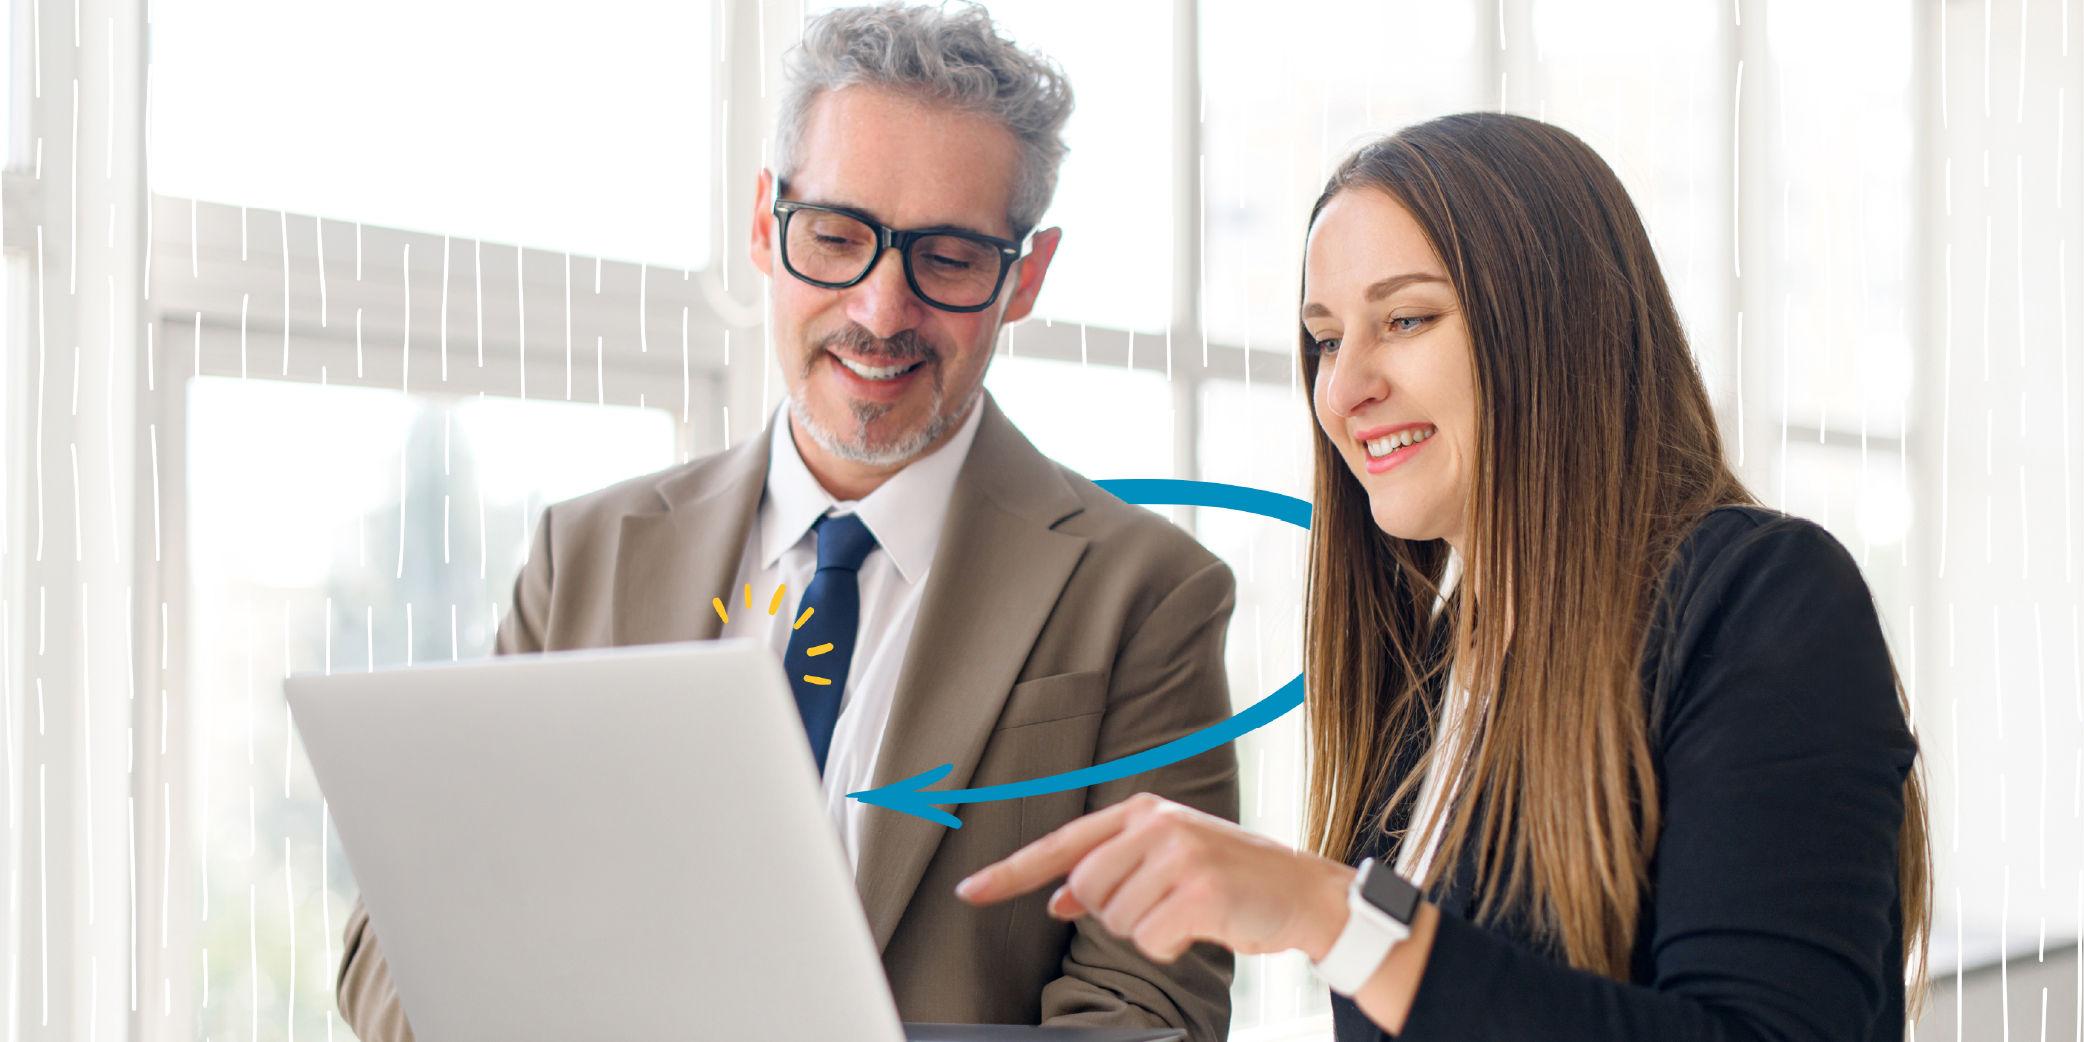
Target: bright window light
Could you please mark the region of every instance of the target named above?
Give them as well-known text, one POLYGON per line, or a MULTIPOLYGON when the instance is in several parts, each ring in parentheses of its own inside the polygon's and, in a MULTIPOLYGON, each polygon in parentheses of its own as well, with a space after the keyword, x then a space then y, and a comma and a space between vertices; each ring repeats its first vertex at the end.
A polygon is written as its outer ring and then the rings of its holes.
POLYGON ((522 0, 370 0, 350 5, 248 0, 158 0, 153 4, 149 175, 154 192, 676 267, 697 268, 707 263, 710 214, 711 5, 701 0, 601 0, 581 6, 522 0))
POLYGON ((1035 359, 999 357, 992 362, 985 384, 999 406, 1043 454, 1091 479, 1173 477, 1171 389, 1161 375, 1146 371, 1035 359))

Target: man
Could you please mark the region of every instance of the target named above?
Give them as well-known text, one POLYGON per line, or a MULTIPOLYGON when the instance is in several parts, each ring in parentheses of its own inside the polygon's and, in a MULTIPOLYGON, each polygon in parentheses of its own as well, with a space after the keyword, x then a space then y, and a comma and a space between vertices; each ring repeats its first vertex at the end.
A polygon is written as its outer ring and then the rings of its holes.
MULTIPOLYGON (((999 784, 1075 770, 1147 749, 1221 721, 1230 713, 1221 652, 1235 586, 1225 565, 1157 515, 1125 504, 1038 453, 981 390, 999 326, 1029 315, 1059 240, 1058 228, 1030 234, 1052 196, 1071 91, 1055 68, 998 37, 984 10, 880 7, 837 10, 812 21, 792 60, 772 173, 759 175, 751 257, 772 282, 772 329, 789 399, 766 433, 728 451, 549 508, 498 639, 501 653, 723 637, 760 639, 781 653, 900 1013, 912 1021, 1181 1026, 1204 1042, 1227 1036, 1230 957, 1207 945, 1161 967, 1091 921, 1056 922, 1038 898, 979 910, 954 898, 957 881, 1080 815, 1146 789, 1234 820, 1237 810, 1236 759, 1228 748, 1092 789, 960 806, 960 831, 845 797, 952 762, 941 788, 999 784)), ((358 906, 347 928, 338 1004, 364 1042, 411 1037, 366 915, 358 906)))

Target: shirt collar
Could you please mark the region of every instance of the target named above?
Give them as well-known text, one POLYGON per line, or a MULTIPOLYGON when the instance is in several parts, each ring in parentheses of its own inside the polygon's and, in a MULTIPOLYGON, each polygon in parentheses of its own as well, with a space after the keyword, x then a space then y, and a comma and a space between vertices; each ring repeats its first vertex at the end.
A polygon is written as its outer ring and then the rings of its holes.
POLYGON ((794 443, 787 399, 776 412, 765 491, 759 511, 761 567, 771 569, 785 552, 800 542, 822 516, 857 514, 909 584, 920 581, 932 563, 957 478, 978 430, 983 410, 981 396, 953 436, 939 448, 905 466, 865 498, 857 501, 836 501, 809 471, 794 443))

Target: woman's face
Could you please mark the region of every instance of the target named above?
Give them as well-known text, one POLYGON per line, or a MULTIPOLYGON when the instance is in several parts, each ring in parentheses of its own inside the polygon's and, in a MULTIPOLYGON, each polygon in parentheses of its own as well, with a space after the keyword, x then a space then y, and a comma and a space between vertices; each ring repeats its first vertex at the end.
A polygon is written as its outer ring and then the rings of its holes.
POLYGON ((1412 540, 1445 539, 1461 551, 1477 442, 1476 391, 1469 334, 1446 268, 1411 214, 1388 194, 1372 188, 1342 190, 1321 212, 1310 235, 1305 261, 1302 321, 1319 354, 1312 400, 1319 423, 1367 494, 1375 523, 1389 535, 1412 540))

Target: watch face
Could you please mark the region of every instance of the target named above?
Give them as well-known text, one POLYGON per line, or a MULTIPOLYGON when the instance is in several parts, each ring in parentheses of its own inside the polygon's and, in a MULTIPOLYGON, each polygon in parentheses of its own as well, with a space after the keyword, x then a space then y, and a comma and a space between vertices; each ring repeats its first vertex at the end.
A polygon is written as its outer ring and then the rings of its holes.
POLYGON ((1381 909, 1399 922, 1409 925, 1414 917, 1420 894, 1416 887, 1395 874, 1390 868, 1379 862, 1373 862, 1367 868, 1361 887, 1361 894, 1369 903, 1381 909))

